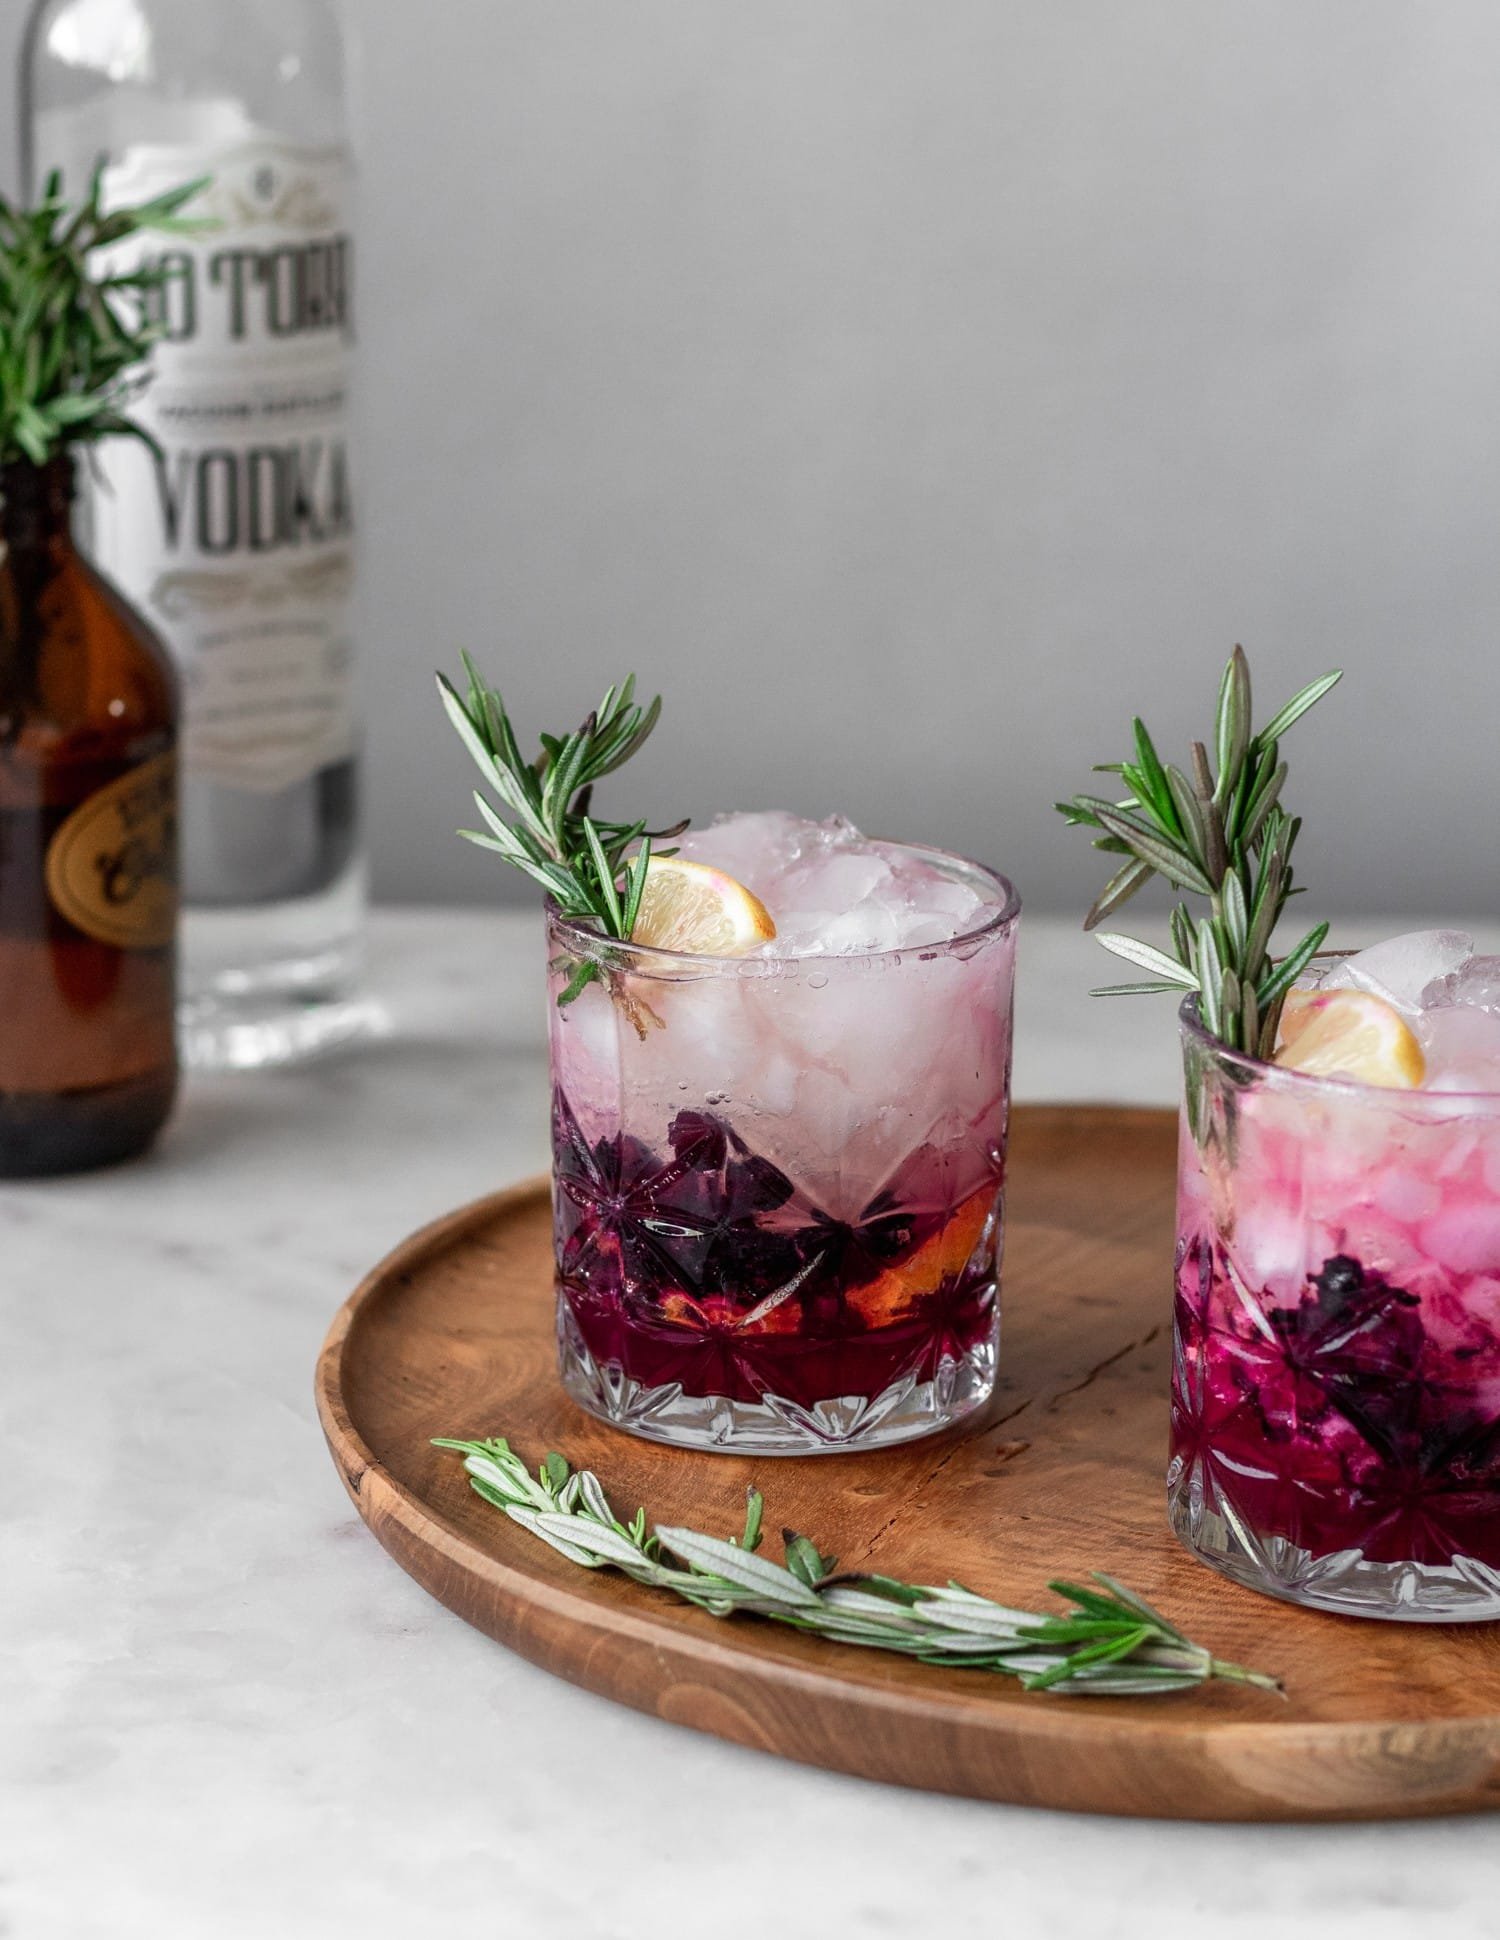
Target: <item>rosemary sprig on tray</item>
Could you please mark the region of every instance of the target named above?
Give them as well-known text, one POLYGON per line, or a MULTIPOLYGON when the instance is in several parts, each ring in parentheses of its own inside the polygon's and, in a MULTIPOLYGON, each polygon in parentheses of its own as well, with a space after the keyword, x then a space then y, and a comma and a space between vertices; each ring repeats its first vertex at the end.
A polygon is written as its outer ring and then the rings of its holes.
POLYGON ((95 274, 89 261, 95 253, 142 231, 183 235, 209 225, 181 216, 181 209, 207 185, 204 177, 140 204, 102 213, 102 164, 94 171, 85 199, 74 207, 64 199, 62 175, 50 173, 37 206, 26 210, 0 196, 0 462, 26 461, 41 466, 70 446, 121 434, 155 442, 127 413, 144 380, 140 370, 158 333, 143 299, 163 279, 161 269, 95 274))
POLYGON ((1195 922, 1185 903, 1172 909, 1172 955, 1117 932, 1098 932, 1105 948, 1150 973, 1149 980, 1105 987, 1097 995, 1195 991, 1204 1027, 1226 1044, 1266 1059, 1273 1055, 1283 998, 1328 934, 1326 922, 1313 927, 1283 958, 1273 958, 1269 948, 1289 897, 1298 893, 1290 860, 1301 824, 1280 805, 1288 765, 1280 757, 1279 740, 1342 676, 1332 671, 1302 689, 1259 732, 1252 728, 1250 670, 1243 650, 1237 645, 1220 684, 1213 759, 1202 741, 1190 746, 1190 772, 1162 762, 1141 719, 1134 720, 1135 759, 1102 764, 1095 771, 1119 775, 1130 792, 1114 803, 1085 793, 1055 805, 1069 823, 1098 829, 1094 847, 1127 858, 1104 888, 1084 922, 1091 931, 1157 874, 1177 889, 1209 899, 1209 911, 1195 922))
POLYGON ((504 1438, 475 1441, 440 1439, 434 1445, 461 1453, 474 1491, 533 1535, 582 1568, 614 1568, 648 1587, 668 1591, 718 1617, 757 1615, 841 1643, 895 1651, 933 1664, 965 1667, 1017 1677, 1025 1688, 1095 1696, 1157 1695, 1225 1679, 1281 1694, 1281 1684, 1262 1673, 1216 1659, 1115 1579, 1095 1571, 1091 1587, 1057 1580, 1048 1586, 1075 1608, 1050 1616, 1007 1608, 951 1582, 943 1587, 912 1584, 875 1574, 843 1572, 806 1537, 784 1530, 784 1567, 760 1555, 764 1499, 752 1488, 742 1535, 728 1541, 681 1527, 648 1528, 644 1507, 627 1524, 617 1519, 594 1472, 572 1468, 554 1451, 532 1475, 504 1438))
MULTIPOLYGON (((499 692, 485 682, 468 653, 463 655, 468 695, 464 696, 440 673, 438 687, 449 718, 511 818, 507 820, 477 789, 473 795, 488 832, 461 830, 466 839, 495 852, 540 883, 565 916, 590 924, 604 936, 628 940, 634 929, 654 845, 684 832, 686 820, 666 830, 649 832, 643 820, 626 823, 605 820, 590 813, 595 783, 619 769, 637 752, 655 727, 662 706, 659 695, 645 709, 634 702, 635 675, 611 687, 577 730, 561 735, 541 734, 541 751, 529 761, 523 754, 499 692)), ((596 962, 580 962, 558 1001, 569 1003, 600 973, 596 962)))

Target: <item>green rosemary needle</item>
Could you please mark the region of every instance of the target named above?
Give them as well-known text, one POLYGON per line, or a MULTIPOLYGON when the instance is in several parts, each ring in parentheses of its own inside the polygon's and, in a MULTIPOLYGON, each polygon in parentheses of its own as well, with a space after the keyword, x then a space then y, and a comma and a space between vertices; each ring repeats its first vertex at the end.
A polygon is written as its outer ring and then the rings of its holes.
POLYGON ((1057 1580, 1048 1586, 1074 1608, 1052 1616, 1007 1608, 951 1582, 944 1586, 913 1584, 880 1575, 837 1571, 837 1561, 799 1533, 783 1531, 784 1566, 760 1555, 764 1504, 759 1490, 749 1490, 744 1530, 729 1541, 682 1527, 649 1527, 644 1507, 627 1524, 616 1518, 597 1476, 550 1452, 533 1475, 504 1438, 474 1441, 439 1439, 433 1445, 459 1452, 475 1493, 570 1561, 588 1569, 612 1568, 653 1589, 665 1590, 717 1617, 757 1616, 840 1643, 898 1652, 931 1664, 970 1668, 1016 1677, 1026 1689, 1096 1696, 1158 1695, 1224 1680, 1282 1694, 1277 1679, 1218 1659, 1189 1639, 1149 1604, 1109 1576, 1095 1572, 1088 1587, 1057 1580))

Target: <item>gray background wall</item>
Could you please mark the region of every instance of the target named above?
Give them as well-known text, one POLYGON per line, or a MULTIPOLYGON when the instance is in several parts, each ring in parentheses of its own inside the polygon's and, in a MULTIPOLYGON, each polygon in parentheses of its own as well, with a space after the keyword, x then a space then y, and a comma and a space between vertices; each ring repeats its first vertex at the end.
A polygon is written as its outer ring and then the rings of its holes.
MULTIPOLYGON (((380 893, 427 900, 527 893, 451 835, 469 784, 431 696, 429 670, 471 646, 527 723, 565 725, 626 667, 669 698, 658 741, 618 800, 659 816, 779 803, 965 849, 1010 869, 1035 907, 1082 907, 1100 872, 1047 806, 1119 747, 1136 708, 1174 745, 1207 726, 1218 668, 1235 639, 1246 642, 1268 704, 1305 675, 1342 663, 1347 684, 1299 733, 1292 795, 1311 820, 1303 858, 1321 906, 1494 912, 1500 607, 1500 12, 1479 0, 427 0, 353 0, 362 49, 364 532, 372 838, 380 893)), ((19 41, 20 0, 0 0, 0 61, 19 41)))

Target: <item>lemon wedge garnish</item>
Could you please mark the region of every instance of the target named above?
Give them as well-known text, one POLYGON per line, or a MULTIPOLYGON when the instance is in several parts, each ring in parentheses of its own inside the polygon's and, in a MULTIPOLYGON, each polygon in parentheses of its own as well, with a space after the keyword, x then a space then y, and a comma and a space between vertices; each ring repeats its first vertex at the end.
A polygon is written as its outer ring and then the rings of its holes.
POLYGON ((742 884, 721 870, 679 858, 653 856, 649 861, 644 888, 631 940, 655 948, 698 954, 725 956, 741 956, 776 935, 775 923, 762 903, 742 884))
POLYGON ((1316 1076, 1341 1079, 1389 1088, 1415 1088, 1422 1083, 1426 1066, 1421 1048, 1405 1019, 1391 1004, 1370 993, 1354 990, 1292 991, 1287 998, 1281 1020, 1280 1041, 1274 1060, 1278 1065, 1316 1076))

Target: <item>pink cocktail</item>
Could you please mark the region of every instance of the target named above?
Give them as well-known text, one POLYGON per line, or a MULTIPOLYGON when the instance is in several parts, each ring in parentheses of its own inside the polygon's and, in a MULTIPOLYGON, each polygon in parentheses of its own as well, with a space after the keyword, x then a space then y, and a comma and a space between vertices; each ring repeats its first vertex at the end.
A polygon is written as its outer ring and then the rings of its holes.
POLYGON ((1400 1090, 1315 1077, 1235 1053, 1202 1031, 1190 1002, 1183 1014, 1187 1095, 1181 1133, 1170 1510, 1176 1532, 1200 1557, 1246 1584, 1322 1609, 1435 1622, 1500 1617, 1500 1062, 1500 1022, 1437 986, 1435 1005, 1407 997, 1417 1036, 1428 1050, 1428 1083, 1400 1090))
POLYGON ((1017 897, 988 870, 933 851, 869 841, 847 826, 761 815, 730 818, 684 840, 683 855, 729 871, 771 909, 779 934, 749 956, 711 957, 638 947, 549 915, 555 1221, 560 1355, 565 1386, 586 1408, 636 1433, 684 1445, 791 1453, 896 1443, 944 1427, 987 1400, 995 1375, 1017 897), (555 1002, 583 962, 602 973, 566 1006, 555 1002))

